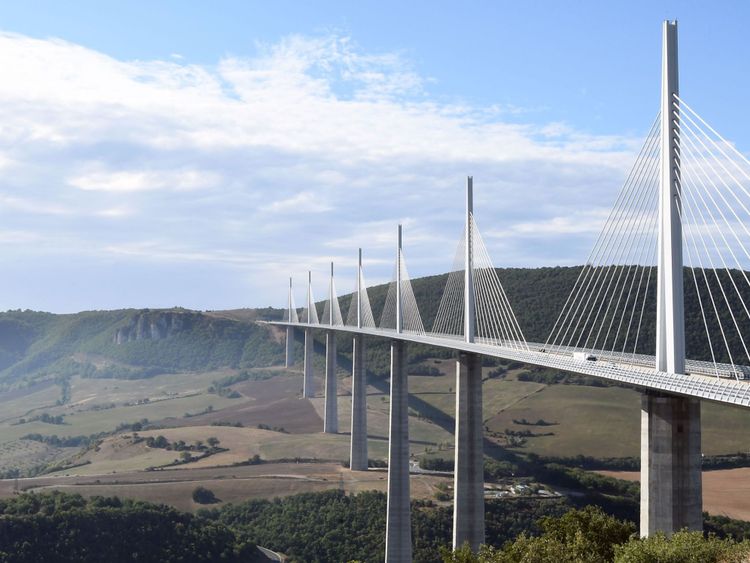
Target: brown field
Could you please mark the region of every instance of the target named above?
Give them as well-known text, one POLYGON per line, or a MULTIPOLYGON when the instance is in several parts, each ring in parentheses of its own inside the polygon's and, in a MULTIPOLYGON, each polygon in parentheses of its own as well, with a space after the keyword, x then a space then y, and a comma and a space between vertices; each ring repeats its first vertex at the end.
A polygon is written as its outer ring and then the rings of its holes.
POLYGON ((303 433, 316 432, 322 429, 323 421, 309 401, 298 398, 301 394, 301 378, 292 376, 277 376, 268 380, 243 382, 231 387, 249 399, 239 404, 217 411, 185 419, 163 420, 164 426, 202 426, 217 422, 240 423, 245 426, 255 426, 263 424, 273 427, 282 427, 290 433, 303 433))
MULTIPOLYGON (((14 495, 16 486, 22 491, 60 490, 90 496, 99 495, 104 496, 113 495, 167 504, 182 510, 194 511, 205 506, 194 503, 191 497, 192 490, 199 485, 206 487, 213 491, 222 504, 229 502, 235 503, 251 499, 268 499, 306 492, 340 489, 349 493, 370 490, 386 491, 388 473, 378 470, 354 472, 332 463, 291 463, 224 468, 182 469, 120 473, 116 475, 81 476, 50 476, 15 480, 0 480, 0 499, 14 495)), ((411 498, 434 498, 438 482, 450 482, 450 477, 426 475, 411 475, 411 498)))
MULTIPOLYGON (((750 472, 750 468, 725 469, 724 470, 704 471, 702 480, 703 488, 703 509, 710 514, 721 515, 742 520, 750 520, 750 472)), ((640 481, 640 472, 610 471, 599 471, 598 473, 612 477, 632 481, 640 481)))

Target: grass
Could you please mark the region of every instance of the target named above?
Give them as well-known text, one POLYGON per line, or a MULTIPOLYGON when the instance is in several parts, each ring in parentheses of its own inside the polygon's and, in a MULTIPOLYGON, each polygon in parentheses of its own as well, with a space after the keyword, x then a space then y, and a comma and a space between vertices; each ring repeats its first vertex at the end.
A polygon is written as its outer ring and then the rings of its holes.
MULTIPOLYGON (((138 405, 126 406, 105 410, 70 413, 65 419, 67 424, 63 427, 66 435, 88 435, 103 431, 114 430, 120 423, 131 423, 145 418, 154 421, 172 417, 182 419, 185 413, 196 414, 211 406, 215 410, 236 404, 239 399, 230 399, 207 393, 203 394, 154 402, 138 405)), ((58 429, 57 434, 62 434, 58 429)))
POLYGON ((632 391, 614 387, 601 388, 567 385, 554 385, 545 387, 510 406, 489 419, 486 424, 493 431, 503 432, 506 428, 516 430, 530 430, 537 433, 554 432, 553 436, 530 438, 523 450, 543 455, 570 456, 579 454, 600 457, 618 457, 639 455, 640 424, 639 395, 632 391), (523 418, 534 421, 540 419, 557 423, 553 426, 535 427, 515 425, 512 420, 523 418))
MULTIPOLYGON (((604 388, 570 385, 551 385, 519 401, 491 417, 486 424, 491 430, 503 432, 506 428, 517 430, 531 430, 535 432, 554 432, 553 436, 529 438, 527 444, 519 451, 528 451, 543 455, 565 456, 586 455, 597 457, 640 456, 640 396, 636 391, 614 387, 604 388), (512 420, 522 418, 529 420, 543 419, 557 424, 553 426, 543 427, 518 426, 512 420)), ((750 450, 750 439, 743 434, 731 430, 749 427, 750 421, 750 411, 706 402, 702 403, 702 450, 705 455, 712 455, 750 450)))
POLYGON ((30 389, 28 394, 20 394, 9 399, 2 400, 2 416, 0 419, 0 423, 12 421, 35 414, 40 414, 34 411, 42 409, 53 407, 60 398, 61 392, 59 385, 37 386, 38 390, 30 389))
POLYGON ((42 464, 47 464, 69 456, 77 451, 77 448, 58 448, 49 446, 43 443, 29 440, 14 440, 0 444, 0 471, 4 470, 13 469, 26 470, 42 464))
POLYGON ((86 379, 76 376, 71 379, 71 405, 82 405, 131 402, 146 398, 155 399, 167 397, 175 394, 184 395, 205 392, 214 380, 237 372, 234 370, 222 370, 203 373, 185 373, 160 375, 145 379, 126 380, 118 379, 86 379))
MULTIPOLYGON (((520 382, 515 379, 516 372, 512 371, 505 378, 485 380, 483 384, 483 404, 485 425, 493 432, 530 430, 536 433, 551 432, 555 435, 529 438, 524 446, 516 451, 553 456, 589 455, 595 457, 623 457, 640 455, 640 395, 637 391, 616 387, 595 387, 571 385, 547 385, 531 382, 520 382), (512 421, 524 418, 533 422, 539 419, 557 423, 552 426, 541 427, 517 425, 512 421)), ((703 454, 710 455, 750 450, 750 439, 730 429, 746 428, 750 423, 750 410, 720 405, 705 401, 702 405, 703 454)), ((447 421, 454 416, 455 404, 453 362, 446 359, 436 366, 443 372, 440 376, 409 378, 410 393, 439 410, 447 421)), ((434 441, 454 439, 449 432, 443 438, 433 435, 434 441)), ((377 401, 371 396, 370 405, 377 405, 377 401)))

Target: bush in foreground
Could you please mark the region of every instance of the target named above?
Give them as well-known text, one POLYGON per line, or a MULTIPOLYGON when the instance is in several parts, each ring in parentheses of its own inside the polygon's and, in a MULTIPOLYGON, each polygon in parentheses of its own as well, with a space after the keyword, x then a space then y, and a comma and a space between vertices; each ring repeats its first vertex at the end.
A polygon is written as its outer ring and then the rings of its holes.
POLYGON ((467 545, 455 551, 445 550, 443 554, 444 563, 700 563, 739 563, 747 560, 750 555, 750 542, 737 543, 734 539, 721 539, 712 534, 705 536, 700 532, 679 532, 670 537, 660 534, 647 538, 639 538, 632 523, 619 520, 606 514, 597 507, 589 506, 581 510, 572 510, 558 518, 543 518, 540 523, 543 533, 535 538, 524 533, 500 548, 483 545, 478 554, 473 554, 467 545))

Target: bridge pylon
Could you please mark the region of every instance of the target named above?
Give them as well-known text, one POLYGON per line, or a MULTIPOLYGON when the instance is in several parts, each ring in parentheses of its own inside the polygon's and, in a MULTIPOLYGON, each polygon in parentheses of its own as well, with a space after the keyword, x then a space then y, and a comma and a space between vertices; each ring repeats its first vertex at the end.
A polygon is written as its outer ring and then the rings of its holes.
MULTIPOLYGON (((337 355, 336 346, 336 334, 334 330, 326 330, 326 367, 324 392, 325 396, 324 403, 324 433, 330 433, 334 434, 338 433, 338 420, 337 397, 338 382, 336 374, 337 355)), ((335 294, 334 277, 334 265, 331 261, 330 275, 329 296, 329 325, 332 327, 335 323, 335 313, 334 300, 338 298, 335 294)))
MULTIPOLYGON (((642 395, 641 434, 641 536, 647 536, 659 531, 670 534, 684 528, 702 530, 701 437, 700 400, 661 393, 647 392, 642 395)), ((661 115, 661 168, 659 194, 656 350, 655 366, 657 370, 674 374, 685 374, 685 362, 682 232, 682 190, 680 172, 680 125, 677 41, 677 22, 664 21, 663 28, 661 115)))
MULTIPOLYGON (((352 394, 351 415, 350 470, 365 471, 368 467, 367 418, 367 392, 366 371, 364 362, 365 348, 365 340, 363 334, 356 334, 353 338, 352 361, 352 394)), ((361 329, 363 325, 363 296, 362 249, 360 248, 358 254, 358 263, 356 289, 354 296, 356 309, 356 326, 361 329)))
MULTIPOLYGON (((304 334, 304 349, 303 372, 303 398, 312 398, 314 394, 313 365, 314 351, 314 342, 312 329, 305 327, 304 334)), ((317 316, 317 310, 313 315, 313 310, 316 306, 313 298, 312 291, 311 272, 308 270, 307 311, 307 324, 313 323, 317 316)))
MULTIPOLYGON (((481 355, 459 351, 456 367, 455 451, 454 492, 453 547, 458 548, 467 543, 476 552, 485 539, 484 504, 483 435, 481 355)), ((464 340, 469 343, 474 343, 476 313, 475 308, 473 224, 473 178, 468 176, 466 187, 466 216, 464 270, 464 340)))
MULTIPOLYGON (((386 563, 403 563, 412 561, 412 550, 410 508, 408 404, 408 378, 406 360, 406 343, 402 340, 394 338, 391 342, 389 437, 388 481, 385 559, 386 563)), ((396 333, 401 334, 403 330, 402 273, 402 225, 398 226, 396 261, 396 333)))

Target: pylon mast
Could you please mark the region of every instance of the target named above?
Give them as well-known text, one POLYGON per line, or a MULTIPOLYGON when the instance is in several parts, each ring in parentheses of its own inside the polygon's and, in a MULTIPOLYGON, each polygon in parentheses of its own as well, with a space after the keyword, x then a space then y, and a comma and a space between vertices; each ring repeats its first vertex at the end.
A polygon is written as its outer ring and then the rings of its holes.
POLYGON ((680 127, 678 101, 679 91, 677 41, 677 21, 664 21, 663 28, 661 114, 661 170, 659 192, 659 255, 658 270, 656 368, 661 371, 681 374, 685 372, 685 349, 681 207, 680 152, 679 137, 680 127))

